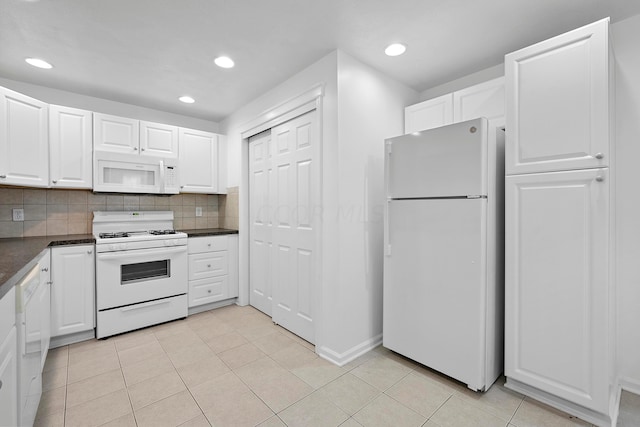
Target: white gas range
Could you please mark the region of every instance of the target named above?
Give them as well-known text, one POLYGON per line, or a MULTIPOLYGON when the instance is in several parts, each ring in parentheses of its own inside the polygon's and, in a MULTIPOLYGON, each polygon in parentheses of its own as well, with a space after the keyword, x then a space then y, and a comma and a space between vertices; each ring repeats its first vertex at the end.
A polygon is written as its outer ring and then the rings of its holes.
POLYGON ((188 282, 187 257, 187 234, 173 230, 173 211, 142 211, 140 212, 94 212, 93 231, 96 241, 96 284, 97 320, 96 337, 102 338, 124 332, 180 318, 186 317, 188 308, 187 297, 188 282))

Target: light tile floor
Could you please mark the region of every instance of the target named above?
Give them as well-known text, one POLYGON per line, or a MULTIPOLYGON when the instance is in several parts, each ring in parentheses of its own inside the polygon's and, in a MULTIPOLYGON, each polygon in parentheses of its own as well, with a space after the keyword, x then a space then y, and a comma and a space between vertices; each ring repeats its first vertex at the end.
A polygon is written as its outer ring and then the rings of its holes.
MULTIPOLYGON (((234 305, 191 316, 185 319, 102 340, 94 340, 50 350, 43 376, 43 394, 36 421, 37 426, 258 426, 269 427, 288 426, 355 427, 359 426, 494 427, 588 426, 589 424, 506 389, 502 378, 487 393, 473 393, 461 384, 381 347, 340 368, 318 357, 309 343, 271 322, 270 318, 250 307, 239 307, 234 305)), ((640 396, 624 394, 619 427, 640 426, 640 396)))

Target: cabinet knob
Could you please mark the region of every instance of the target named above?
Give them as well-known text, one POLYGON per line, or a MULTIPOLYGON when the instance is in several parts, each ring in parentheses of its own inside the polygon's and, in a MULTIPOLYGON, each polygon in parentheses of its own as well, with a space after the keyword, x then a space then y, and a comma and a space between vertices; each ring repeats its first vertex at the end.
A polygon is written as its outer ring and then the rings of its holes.
POLYGON ((87 253, 88 254, 92 254, 93 251, 92 250, 88 250, 87 253))
POLYGON ((4 179, 5 177, 6 179, 6 175, 0 175, 0 178, 4 179))
POLYGON ((207 246, 210 247, 211 247, 211 243, 208 243, 207 246))
POLYGON ((211 266, 211 264, 208 264, 207 267, 210 268, 211 266))
POLYGON ((48 271, 48 269, 46 266, 44 269, 43 267, 41 271, 46 272, 48 271))
POLYGON ((604 177, 602 176, 598 176, 595 178, 597 182, 602 182, 604 181, 604 177))
POLYGON ((141 151, 145 151, 145 148, 141 148, 141 151))
POLYGON ((46 282, 47 284, 51 285, 54 283, 51 281, 46 282))
POLYGON ((0 389, 2 389, 2 388, 3 383, 1 379, 0 381, 0 389))
POLYGON ((597 159, 602 159, 604 158, 604 154, 602 153, 596 153, 594 157, 597 159))
POLYGON ((139 149, 136 147, 134 147, 133 150, 136 151, 139 149))
POLYGON ((211 293, 213 291, 209 290, 208 289, 208 293, 211 293))
POLYGON ((180 187, 181 189, 184 188, 184 185, 181 185, 180 187))

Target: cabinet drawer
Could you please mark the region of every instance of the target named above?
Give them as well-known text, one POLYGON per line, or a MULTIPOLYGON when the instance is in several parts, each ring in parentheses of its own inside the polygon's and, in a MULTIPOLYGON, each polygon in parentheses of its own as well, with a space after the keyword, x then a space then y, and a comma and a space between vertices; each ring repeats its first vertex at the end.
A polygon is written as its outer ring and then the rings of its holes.
POLYGON ((226 251, 219 251, 217 252, 213 252, 191 255, 189 255, 189 280, 194 280, 217 276, 228 275, 228 256, 226 251))
POLYGON ((8 334, 15 324, 15 318, 16 314, 15 309, 16 298, 15 293, 15 288, 11 288, 2 298, 0 301, 0 344, 8 334))
POLYGON ((189 254, 202 253, 202 252, 217 251, 226 250, 228 246, 228 236, 224 235, 220 236, 211 236, 191 238, 188 239, 188 250, 189 254))
POLYGON ((228 276, 219 276, 221 277, 208 278, 189 281, 189 307, 191 307, 222 300, 229 297, 228 282, 228 276))

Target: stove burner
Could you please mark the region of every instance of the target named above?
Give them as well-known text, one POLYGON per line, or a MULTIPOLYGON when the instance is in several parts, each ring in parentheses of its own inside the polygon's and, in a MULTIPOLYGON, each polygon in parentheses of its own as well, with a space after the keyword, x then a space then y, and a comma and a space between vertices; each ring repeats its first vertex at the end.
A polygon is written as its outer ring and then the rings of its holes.
POLYGON ((150 229, 149 234, 154 235, 163 235, 172 234, 176 234, 176 231, 174 230, 151 230, 150 229))
POLYGON ((114 232, 110 233, 101 233, 99 234, 99 238, 116 238, 129 237, 129 233, 125 232, 114 232))

